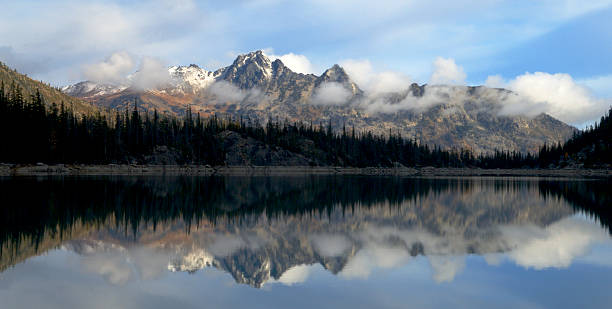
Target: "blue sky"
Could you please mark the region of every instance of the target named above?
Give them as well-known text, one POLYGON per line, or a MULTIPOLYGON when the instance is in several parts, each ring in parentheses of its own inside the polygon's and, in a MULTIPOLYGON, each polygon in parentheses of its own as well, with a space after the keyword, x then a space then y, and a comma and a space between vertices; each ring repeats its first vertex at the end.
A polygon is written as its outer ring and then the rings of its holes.
MULTIPOLYGON (((587 89, 592 100, 612 98, 612 10, 612 0, 577 0, 505 1, 501 0, 441 1, 346 0, 328 1, 321 0, 301 1, 267 0, 221 1, 161 0, 133 1, 5 1, 0 12, 0 60, 35 78, 60 86, 85 79, 83 72, 87 66, 104 60, 114 53, 125 52, 138 59, 153 57, 168 65, 197 63, 210 71, 229 64, 237 54, 260 49, 278 57, 292 53, 295 61, 287 60, 289 66, 301 66, 302 70, 318 74, 335 63, 355 61, 367 62, 374 72, 390 71, 420 83, 427 83, 436 69, 436 59, 450 59, 464 74, 459 82, 473 85, 485 83, 488 77, 497 75, 501 86, 506 86, 522 74, 538 72, 568 74, 576 84, 587 89)), ((578 123, 593 115, 572 120, 578 123)))

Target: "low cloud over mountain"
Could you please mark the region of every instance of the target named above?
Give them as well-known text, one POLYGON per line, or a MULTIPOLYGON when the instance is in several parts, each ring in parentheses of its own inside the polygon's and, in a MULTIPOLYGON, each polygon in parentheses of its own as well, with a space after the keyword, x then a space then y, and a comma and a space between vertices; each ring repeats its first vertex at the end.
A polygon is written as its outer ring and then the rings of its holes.
MULTIPOLYGON (((138 59, 126 53, 117 53, 100 63, 84 67, 84 74, 101 82, 87 81, 63 88, 65 92, 102 106, 120 109, 128 108, 136 97, 144 110, 182 114, 188 107, 203 116, 223 115, 265 123, 270 120, 297 122, 331 123, 333 129, 354 128, 359 133, 367 130, 377 134, 400 133, 403 137, 415 138, 424 143, 439 145, 443 147, 468 148, 478 152, 489 152, 496 149, 535 151, 542 144, 563 141, 573 134, 574 129, 552 117, 569 122, 584 120, 573 111, 579 104, 575 101, 591 98, 587 92, 562 75, 549 76, 542 74, 527 75, 507 83, 501 78, 490 78, 489 83, 497 80, 498 84, 508 85, 509 90, 481 86, 471 87, 463 85, 466 73, 451 59, 437 58, 431 79, 443 84, 421 85, 412 82, 409 76, 386 70, 377 70, 367 61, 352 60, 344 62, 345 67, 335 64, 320 75, 296 73, 279 58, 272 60, 262 50, 237 56, 231 65, 210 72, 196 65, 164 67, 161 61, 146 57, 138 59), (534 88, 541 84, 548 90, 556 82, 564 86, 564 95, 543 96, 547 91, 536 92, 534 88)), ((587 103, 586 110, 597 110, 602 102, 587 103)))

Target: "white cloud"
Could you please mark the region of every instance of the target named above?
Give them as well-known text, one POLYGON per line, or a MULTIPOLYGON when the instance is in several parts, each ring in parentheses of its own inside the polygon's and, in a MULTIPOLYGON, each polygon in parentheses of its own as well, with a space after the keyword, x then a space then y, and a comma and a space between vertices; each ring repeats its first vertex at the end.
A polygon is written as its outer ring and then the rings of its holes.
POLYGON ((99 247, 80 244, 78 240, 75 248, 70 244, 67 246, 72 249, 79 248, 77 252, 81 255, 80 260, 81 265, 84 271, 100 275, 108 282, 114 285, 124 285, 130 281, 135 279, 146 280, 150 280, 159 278, 165 274, 170 256, 167 252, 153 248, 142 246, 137 246, 129 248, 119 247, 115 247, 114 245, 99 247))
POLYGON ((9 46, 0 46, 0 61, 22 73, 29 74, 34 74, 38 72, 45 72, 48 68, 48 60, 49 56, 42 56, 35 59, 24 57, 24 55, 16 52, 13 47, 9 46))
POLYGON ((591 11, 600 9, 604 9, 608 7, 612 4, 609 0, 592 0, 588 1, 576 0, 565 0, 561 1, 555 0, 546 0, 542 2, 546 5, 550 7, 550 12, 553 16, 557 16, 565 18, 570 18, 587 13, 591 11))
POLYGON ((247 244, 240 236, 219 234, 214 236, 214 242, 206 250, 215 256, 220 257, 228 256, 240 249, 247 247, 247 244))
POLYGON ((167 85, 172 81, 167 67, 161 60, 150 57, 144 57, 142 60, 138 71, 133 74, 131 81, 132 86, 138 89, 153 89, 167 85))
POLYGON ((293 71, 298 73, 307 74, 317 74, 316 70, 308 58, 304 55, 290 53, 282 55, 274 55, 272 49, 265 49, 264 52, 270 59, 272 61, 279 59, 283 62, 283 64, 293 71))
POLYGON ((129 53, 123 51, 121 52, 116 52, 112 54, 102 62, 85 65, 82 70, 83 77, 88 80, 99 83, 108 84, 124 84, 126 81, 126 76, 134 70, 136 64, 133 58, 129 53))
POLYGON ((129 281, 132 276, 132 270, 125 256, 121 254, 115 254, 107 253, 102 253, 89 256, 83 256, 80 263, 87 272, 98 274, 102 276, 110 283, 116 285, 124 285, 129 281))
POLYGON ((143 247, 130 248, 130 255, 129 259, 138 271, 139 278, 145 280, 150 280, 159 278, 166 273, 169 259, 170 260, 169 254, 155 249, 143 246, 143 247))
MULTIPOLYGON (((192 0, 177 1, 155 0, 137 2, 60 0, 51 2, 45 1, 35 1, 26 3, 14 2, 4 7, 0 16, 0 46, 9 45, 13 47, 21 62, 30 62, 37 59, 45 59, 45 71, 36 75, 43 75, 55 82, 68 79, 77 79, 79 69, 86 63, 119 50, 125 50, 132 54, 143 54, 166 58, 176 57, 177 53, 193 50, 193 45, 209 38, 217 35, 216 16, 211 14, 203 18, 204 12, 198 9, 192 0), (194 33, 203 29, 207 30, 196 37, 194 33)), ((216 42, 224 42, 221 38, 216 42)))
POLYGON ((310 237, 310 239, 314 247, 318 254, 325 257, 331 257, 340 256, 346 252, 351 246, 351 242, 346 237, 342 235, 324 234, 318 234, 310 237))
MULTIPOLYGON (((577 125, 597 119, 607 111, 612 101, 594 97, 589 89, 573 80, 569 74, 535 72, 518 76, 507 82, 499 75, 489 76, 484 85, 491 88, 507 88, 515 93, 501 92, 496 90, 478 89, 479 102, 493 103, 493 112, 507 116, 521 115, 532 117, 542 113, 546 113, 564 122, 577 125)), ((360 107, 371 113, 393 113, 404 110, 423 110, 439 104, 461 104, 474 98, 467 91, 467 87, 452 86, 465 83, 466 75, 462 68, 455 63, 453 59, 437 58, 433 64, 434 70, 431 79, 431 84, 426 87, 424 95, 419 98, 409 94, 401 101, 391 101, 381 93, 397 92, 409 85, 409 78, 393 72, 375 73, 369 61, 346 60, 343 64, 353 81, 366 91, 366 97, 359 102, 360 107)), ((319 104, 341 104, 347 101, 347 94, 337 85, 316 93, 319 104)), ((610 79, 603 77, 583 82, 593 85, 605 85, 610 79)))
POLYGON ((428 259, 432 268, 433 272, 433 280, 439 283, 444 282, 450 282, 454 280, 455 276, 461 272, 465 267, 465 260, 463 256, 452 256, 449 255, 445 256, 429 256, 428 259))
POLYGON ((373 242, 367 242, 367 246, 358 251, 356 255, 351 258, 339 274, 341 276, 348 279, 359 278, 363 279, 368 278, 373 271, 380 268, 383 269, 390 269, 399 267, 407 264, 411 257, 405 249, 400 247, 394 247, 377 244, 373 242))
POLYGON ((345 88, 342 84, 334 82, 328 82, 319 85, 315 90, 311 98, 311 103, 318 105, 341 105, 347 103, 350 99, 352 95, 351 91, 345 88))
POLYGON ((502 88, 506 87, 506 83, 502 77, 501 75, 491 75, 493 76, 488 76, 485 82, 485 86, 487 87, 494 88, 502 88))
POLYGON ((575 81, 579 84, 587 87, 594 92, 597 96, 601 97, 612 98, 612 74, 610 75, 597 76, 578 80, 575 81))
MULTIPOLYGON (((318 73, 312 62, 331 60, 334 55, 350 55, 354 57, 384 57, 386 61, 424 80, 431 55, 451 54, 471 69, 487 70, 495 60, 491 56, 562 26, 568 20, 593 11, 604 9, 612 3, 608 0, 588 1, 568 0, 559 5, 558 1, 550 0, 520 5, 504 1, 450 2, 385 1, 381 3, 345 1, 315 1, 307 5, 273 0, 259 0, 215 5, 207 2, 158 0, 136 2, 60 0, 56 1, 12 2, 5 6, 0 15, 0 58, 34 76, 61 83, 80 81, 75 69, 118 50, 125 50, 133 55, 149 55, 169 60, 174 64, 199 63, 225 64, 229 56, 224 54, 228 50, 247 50, 262 40, 274 45, 284 44, 284 48, 293 48, 299 52, 276 56, 295 72, 318 73), (302 54, 304 46, 308 46, 310 60, 302 54), (299 43, 285 38, 289 35, 300 38, 299 43), (274 14, 281 6, 287 14, 274 14), (235 20, 248 20, 248 23, 234 23, 235 20), (278 24, 287 25, 279 30, 278 24)), ((589 97, 590 101, 553 98, 529 91, 529 98, 536 97, 535 106, 562 120, 577 123, 599 118, 610 103, 589 97)), ((405 88, 410 81, 406 75, 390 71, 376 72, 367 61, 355 61, 353 68, 345 63, 346 70, 366 92, 375 93, 405 88)), ((451 59, 437 58, 430 83, 464 84, 465 72, 451 59)), ((593 89, 598 96, 611 96, 607 81, 604 77, 575 82, 593 89)), ((101 68, 82 74, 101 81, 115 81, 123 76, 113 73, 113 66, 109 64, 107 75, 101 68)), ((505 110, 509 113, 530 110, 532 106, 522 101, 523 106, 515 105, 505 110)), ((488 83, 499 85, 502 80, 498 79, 488 83)), ((143 77, 145 86, 150 81, 143 77)))
MULTIPOLYGON (((254 49, 257 42, 266 42, 302 52, 308 48, 312 62, 327 61, 333 55, 351 55, 355 57, 384 57, 422 79, 426 78, 423 68, 428 64, 431 55, 453 54, 465 64, 478 63, 485 67, 492 62, 491 55, 554 29, 569 19, 610 5, 610 0, 584 1, 567 0, 562 2, 550 0, 518 4, 510 1, 433 1, 429 2, 407 1, 385 1, 381 2, 361 1, 313 1, 304 3, 275 0, 231 1, 223 3, 185 0, 180 1, 160 0, 132 1, 83 1, 69 0, 47 1, 13 1, 4 5, 0 17, 0 45, 12 46, 23 63, 47 57, 48 70, 58 70, 53 74, 45 75, 55 82, 67 79, 68 70, 117 50, 169 59, 174 63, 213 63, 227 61, 224 51, 254 49)), ((292 69, 305 72, 313 72, 304 56, 295 54, 294 61, 283 59, 292 69)))
POLYGON ((255 88, 247 90, 241 89, 226 81, 220 80, 222 81, 216 81, 206 88, 207 91, 212 94, 216 97, 217 103, 238 103, 244 100, 251 102, 259 102, 265 99, 265 95, 259 89, 255 88))
POLYGON ((432 269, 432 279, 438 283, 453 281, 457 274, 461 273, 465 267, 466 248, 474 246, 483 250, 482 254, 490 265, 499 265, 503 259, 509 259, 524 267, 537 269, 569 267, 576 259, 587 256, 592 247, 599 243, 609 243, 609 238, 605 230, 595 223, 583 218, 575 217, 567 217, 544 228, 532 225, 520 225, 494 226, 488 231, 484 230, 476 237, 467 239, 463 233, 454 233, 450 231, 448 235, 433 234, 424 230, 401 230, 394 227, 371 227, 356 235, 361 249, 351 258, 341 272, 341 276, 347 278, 367 278, 377 269, 400 267, 410 262, 411 258, 406 248, 416 243, 421 244, 432 269), (388 243, 389 239, 397 239, 393 244, 388 243), (398 245, 397 240, 402 240, 398 245))
POLYGON ((535 73, 527 73, 517 77, 508 83, 508 88, 523 96, 535 104, 544 105, 544 111, 554 117, 569 123, 578 124, 598 118, 605 113, 611 101, 595 98, 587 88, 576 83, 570 75, 561 73, 553 74, 541 72, 535 73))
POLYGON ((561 220, 543 229, 535 227, 507 227, 502 229, 504 239, 514 248, 507 255, 518 264, 525 267, 537 269, 552 268, 565 268, 569 266, 574 259, 586 255, 592 246, 596 243, 605 241, 609 239, 604 230, 592 223, 585 220, 573 217, 561 220))
POLYGON ((390 71, 376 72, 369 60, 354 60, 350 59, 341 62, 342 66, 353 81, 363 90, 371 95, 375 95, 381 93, 398 92, 409 88, 411 82, 411 78, 403 73, 390 71))
MULTIPOLYGON (((451 107, 454 105, 463 105, 469 98, 467 87, 459 86, 437 85, 427 85, 422 96, 415 96, 410 93, 399 102, 391 102, 387 97, 371 97, 364 101, 360 102, 360 106, 370 113, 394 113, 407 110, 423 111, 436 105, 447 104, 451 107)), ((496 97, 495 100, 500 99, 496 97)))
POLYGON ((268 241, 255 235, 241 235, 218 233, 210 235, 213 243, 206 247, 206 251, 217 257, 224 257, 230 255, 243 248, 246 248, 252 250, 256 250, 266 243, 268 241))
POLYGON ((141 58, 137 69, 134 73, 137 61, 136 57, 124 51, 113 53, 103 61, 96 63, 83 66, 82 74, 85 79, 95 82, 105 84, 131 86, 138 89, 154 89, 171 83, 171 78, 166 64, 161 60, 151 57, 146 56, 141 58))
POLYGON ((433 64, 433 72, 430 79, 430 84, 441 84, 460 85, 465 84, 465 80, 467 76, 462 67, 457 65, 454 59, 450 58, 437 57, 433 64))
POLYGON ((281 275, 277 282, 290 286, 296 284, 305 282, 309 276, 311 272, 313 266, 309 265, 298 265, 290 268, 281 275))
POLYGON ((209 86, 207 89, 208 91, 216 96, 219 101, 229 101, 234 102, 243 100, 246 95, 243 91, 230 83, 225 81, 217 81, 209 86))

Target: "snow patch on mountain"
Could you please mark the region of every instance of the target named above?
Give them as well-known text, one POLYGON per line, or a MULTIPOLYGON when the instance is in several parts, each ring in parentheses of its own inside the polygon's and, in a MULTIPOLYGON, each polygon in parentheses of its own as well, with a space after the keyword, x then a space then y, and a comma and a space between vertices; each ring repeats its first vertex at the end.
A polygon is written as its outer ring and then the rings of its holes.
POLYGON ((168 270, 172 272, 188 272, 192 273, 201 269, 212 266, 214 261, 214 257, 210 254, 201 249, 198 249, 186 255, 176 259, 172 261, 168 264, 168 270))
POLYGON ((127 86, 121 85, 101 84, 90 81, 84 81, 73 85, 69 85, 62 88, 63 92, 69 95, 77 97, 84 97, 84 98, 100 96, 112 94, 120 92, 128 88, 127 86))
POLYGON ((203 89, 207 87, 211 84, 215 82, 216 78, 220 75, 220 71, 214 72, 209 71, 205 70, 194 64, 187 66, 173 66, 168 69, 168 71, 172 78, 177 82, 179 87, 186 85, 192 88, 191 89, 195 91, 203 89))

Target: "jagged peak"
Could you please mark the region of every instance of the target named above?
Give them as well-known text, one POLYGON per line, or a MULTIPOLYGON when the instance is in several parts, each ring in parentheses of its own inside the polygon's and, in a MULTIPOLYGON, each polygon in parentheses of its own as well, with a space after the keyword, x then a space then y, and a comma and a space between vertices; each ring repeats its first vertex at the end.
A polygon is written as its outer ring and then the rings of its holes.
POLYGON ((325 81, 341 82, 347 82, 351 81, 349 76, 346 72, 340 65, 336 64, 335 64, 330 68, 328 69, 319 77, 325 79, 325 81))
POLYGON ((271 65, 273 73, 276 75, 280 74, 286 71, 293 72, 290 68, 285 65, 280 59, 275 59, 272 63, 272 65, 271 65))
POLYGON ((344 72, 344 70, 339 64, 335 64, 330 68, 329 67, 328 71, 340 71, 344 72))
POLYGON ((318 87, 321 83, 329 83, 329 82, 342 84, 342 85, 353 93, 353 95, 362 94, 362 90, 352 81, 350 77, 342 67, 338 64, 334 64, 331 68, 327 69, 322 75, 318 77, 314 85, 318 87))
POLYGON ((261 50, 257 50, 246 54, 242 54, 237 56, 232 65, 237 66, 247 65, 251 63, 255 63, 259 65, 270 67, 271 65, 271 61, 261 50))
POLYGON ((208 71, 195 64, 191 64, 187 66, 178 65, 180 66, 170 66, 168 69, 168 70, 171 74, 173 72, 188 71, 207 72, 209 72, 208 71))
POLYGON ((271 63, 276 66, 286 67, 284 63, 279 59, 278 58, 276 59, 271 63))
POLYGON ((124 90, 129 87, 125 85, 117 85, 100 83, 88 80, 71 85, 68 85, 61 88, 61 91, 66 94, 73 96, 82 97, 89 97, 116 93, 124 90))
POLYGON ((246 54, 238 55, 231 65, 219 71, 220 79, 228 81, 244 89, 262 85, 268 82, 273 74, 272 61, 260 50, 246 54))

